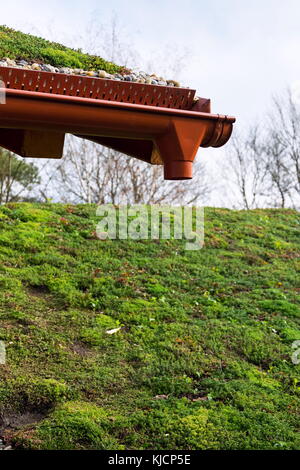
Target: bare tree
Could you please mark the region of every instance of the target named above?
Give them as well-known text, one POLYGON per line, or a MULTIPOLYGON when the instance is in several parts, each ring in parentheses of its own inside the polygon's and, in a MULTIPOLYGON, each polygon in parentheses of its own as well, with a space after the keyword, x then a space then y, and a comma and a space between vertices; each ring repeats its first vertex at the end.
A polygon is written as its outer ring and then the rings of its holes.
POLYGON ((233 186, 237 194, 235 197, 239 206, 248 210, 259 206, 262 198, 265 195, 267 176, 263 146, 261 142, 262 138, 258 127, 253 127, 244 134, 235 132, 228 147, 227 158, 224 167, 224 173, 233 186))
POLYGON ((273 189, 278 193, 279 204, 282 208, 288 206, 299 207, 300 199, 300 107, 294 98, 289 88, 283 95, 273 98, 273 104, 272 109, 269 115, 269 127, 266 140, 266 146, 267 164, 273 185, 273 189))
POLYGON ((210 192, 205 170, 202 164, 196 164, 195 175, 192 181, 163 181, 163 166, 154 166, 85 140, 72 137, 68 139, 66 145, 66 152, 64 158, 56 167, 54 179, 56 191, 60 194, 60 198, 65 201, 92 203, 97 203, 101 204, 110 202, 115 204, 128 203, 153 203, 157 204, 168 203, 180 204, 205 203, 210 192))
POLYGON ((266 138, 264 148, 264 160, 265 168, 268 178, 266 181, 266 188, 265 193, 268 195, 269 203, 272 207, 278 207, 285 208, 292 200, 293 178, 288 167, 290 167, 289 160, 286 153, 286 149, 282 144, 277 133, 277 129, 270 129, 266 138))
POLYGON ((110 61, 119 65, 131 68, 137 67, 141 62, 141 58, 133 44, 132 33, 130 35, 123 26, 116 12, 113 12, 111 18, 110 23, 101 23, 101 12, 96 10, 92 14, 83 35, 76 36, 76 43, 79 40, 84 49, 88 51, 89 53, 101 56, 110 61))
POLYGON ((226 174, 228 178, 232 182, 238 193, 238 206, 247 209, 263 206, 272 207, 290 207, 299 208, 300 204, 300 107, 289 89, 283 95, 273 98, 271 110, 265 118, 262 125, 250 128, 242 134, 235 133, 229 146, 228 158, 226 164, 226 174))

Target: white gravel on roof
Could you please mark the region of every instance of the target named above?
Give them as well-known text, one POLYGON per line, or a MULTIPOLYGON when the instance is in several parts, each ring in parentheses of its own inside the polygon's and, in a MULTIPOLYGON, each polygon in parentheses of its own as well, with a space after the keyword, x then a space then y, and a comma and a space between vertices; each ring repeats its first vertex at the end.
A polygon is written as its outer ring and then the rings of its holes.
POLYGON ((180 83, 174 80, 167 80, 154 74, 148 74, 142 71, 131 71, 126 74, 117 73, 113 74, 108 73, 104 70, 86 71, 82 69, 74 69, 67 67, 60 67, 62 68, 55 67, 49 64, 41 64, 24 60, 13 60, 8 58, 0 59, 0 66, 21 68, 31 70, 42 71, 54 73, 61 73, 65 74, 86 76, 109 79, 156 85, 180 87, 180 83))

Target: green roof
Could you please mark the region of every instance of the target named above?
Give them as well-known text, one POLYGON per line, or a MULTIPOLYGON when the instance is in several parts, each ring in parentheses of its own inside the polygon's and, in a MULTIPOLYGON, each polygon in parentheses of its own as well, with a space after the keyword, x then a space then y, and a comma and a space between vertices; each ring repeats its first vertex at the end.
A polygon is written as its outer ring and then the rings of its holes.
POLYGON ((109 73, 116 73, 122 71, 122 67, 107 61, 97 56, 84 53, 79 49, 75 50, 58 43, 52 42, 39 37, 17 31, 5 26, 0 26, 0 59, 6 57, 16 60, 20 59, 49 64, 56 67, 66 67, 83 69, 87 71, 92 70, 104 70, 109 73))

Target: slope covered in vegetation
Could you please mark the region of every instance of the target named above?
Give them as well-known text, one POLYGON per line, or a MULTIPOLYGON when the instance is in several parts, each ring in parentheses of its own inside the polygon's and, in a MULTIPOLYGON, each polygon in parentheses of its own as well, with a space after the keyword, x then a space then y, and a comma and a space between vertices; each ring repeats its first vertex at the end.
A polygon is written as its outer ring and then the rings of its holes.
POLYGON ((95 206, 81 205, 75 206, 43 204, 9 204, 0 208, 0 339, 6 344, 7 364, 0 366, 0 435, 20 448, 47 449, 300 449, 299 426, 299 367, 291 361, 292 342, 300 338, 299 270, 300 266, 299 213, 289 210, 232 211, 223 209, 206 209, 205 247, 198 251, 185 251, 183 241, 100 241, 95 236, 95 206))
POLYGON ((4 26, 0 26, 0 58, 19 59, 49 64, 55 67, 64 67, 81 68, 85 70, 96 70, 101 69, 109 73, 115 73, 121 71, 122 67, 116 65, 103 59, 100 57, 84 53, 80 50, 75 50, 54 42, 49 41, 32 35, 23 33, 4 26))

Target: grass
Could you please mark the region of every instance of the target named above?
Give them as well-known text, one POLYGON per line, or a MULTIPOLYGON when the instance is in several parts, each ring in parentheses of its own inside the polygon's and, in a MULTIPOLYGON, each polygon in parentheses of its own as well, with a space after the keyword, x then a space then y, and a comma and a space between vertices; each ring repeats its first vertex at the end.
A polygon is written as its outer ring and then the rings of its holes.
POLYGON ((232 211, 223 209, 206 209, 205 247, 198 251, 184 251, 184 241, 100 241, 95 236, 95 205, 32 204, 22 203, 0 206, 0 339, 6 343, 8 364, 0 366, 1 434, 17 448, 38 449, 300 449, 299 425, 300 391, 299 365, 292 364, 292 342, 300 338, 300 318, 299 287, 300 250, 299 213, 289 210, 232 211), (113 328, 122 328, 113 334, 105 333, 113 328))
POLYGON ((80 50, 75 50, 64 46, 58 43, 52 42, 29 34, 25 34, 19 31, 16 31, 6 26, 0 26, 0 58, 7 57, 11 59, 21 59, 41 63, 46 63, 56 67, 66 67, 83 69, 87 71, 92 70, 104 70, 109 73, 116 73, 122 71, 123 68, 105 60, 100 57, 84 53, 80 50))

